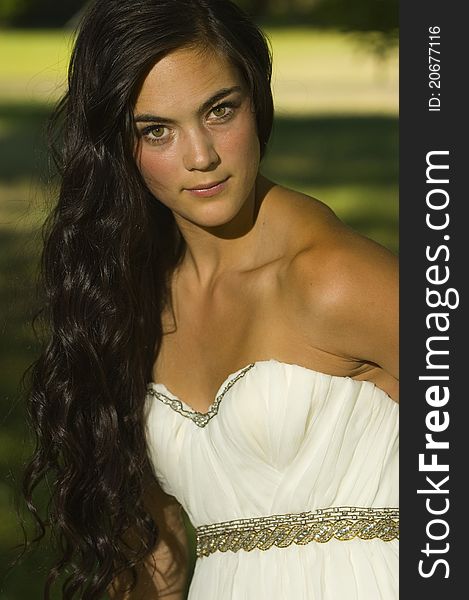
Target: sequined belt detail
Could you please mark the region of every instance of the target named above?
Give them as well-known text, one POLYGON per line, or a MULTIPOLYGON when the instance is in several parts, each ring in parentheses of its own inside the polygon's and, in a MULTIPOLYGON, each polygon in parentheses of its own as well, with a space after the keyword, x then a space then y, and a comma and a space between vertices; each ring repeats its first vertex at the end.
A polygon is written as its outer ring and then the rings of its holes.
POLYGON ((344 541, 357 537, 363 540, 379 539, 389 541, 399 538, 399 508, 390 508, 333 507, 295 514, 288 514, 242 519, 201 526, 196 529, 197 546, 196 551, 198 557, 207 556, 218 551, 225 552, 229 551, 236 552, 240 550, 250 551, 254 549, 266 550, 274 546, 284 548, 292 544, 305 545, 311 542, 325 543, 333 538, 344 541))

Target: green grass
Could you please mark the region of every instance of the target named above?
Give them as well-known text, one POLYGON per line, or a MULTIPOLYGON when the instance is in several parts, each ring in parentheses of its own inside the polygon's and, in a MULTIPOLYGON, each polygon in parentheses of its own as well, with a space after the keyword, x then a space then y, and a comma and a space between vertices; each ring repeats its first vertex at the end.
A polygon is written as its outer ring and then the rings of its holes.
POLYGON ((264 173, 277 181, 304 192, 325 202, 347 223, 365 235, 374 239, 397 253, 398 247, 397 229, 398 213, 398 166, 397 162, 398 142, 397 119, 393 116, 364 116, 319 115, 315 116, 286 116, 277 118, 271 143, 263 168, 264 173))
MULTIPOLYGON (((272 141, 263 165, 263 172, 277 181, 303 191, 329 204, 342 219, 358 230, 397 252, 398 190, 397 56, 394 52, 385 63, 366 53, 354 40, 337 34, 286 30, 271 30, 275 57, 274 86, 278 111, 272 141)), ((51 109, 50 101, 57 97, 65 78, 70 41, 69 34, 53 32, 0 32, 0 362, 2 369, 0 390, 0 560, 13 557, 12 546, 20 541, 21 536, 14 510, 14 491, 17 486, 20 468, 30 450, 25 427, 25 416, 19 385, 21 374, 34 359, 37 350, 29 323, 35 307, 33 284, 37 268, 40 245, 40 224, 45 214, 45 205, 51 194, 47 185, 48 161, 44 137, 44 126, 51 109)), ((0 600, 27 600, 40 597, 39 582, 43 577, 47 554, 38 553, 9 574, 0 575, 0 600)))
POLYGON ((295 30, 286 29, 270 31, 274 57, 273 86, 277 109, 280 114, 329 114, 333 113, 348 114, 397 114, 398 102, 398 91, 397 50, 391 50, 387 57, 381 58, 372 52, 353 35, 305 29, 295 30))
MULTIPOLYGON (((273 29, 266 31, 272 43, 274 61, 273 86, 277 109, 281 114, 334 113, 397 114, 398 94, 397 49, 392 50, 384 59, 373 53, 353 35, 307 29, 273 29)), ((2 31, 0 37, 0 98, 40 100, 54 100, 62 92, 66 77, 67 62, 73 38, 69 32, 32 32, 2 31)))
POLYGON ((62 91, 66 79, 67 63, 71 46, 71 37, 69 32, 55 31, 7 31, 0 31, 0 98, 36 101, 45 101, 54 100, 62 91))

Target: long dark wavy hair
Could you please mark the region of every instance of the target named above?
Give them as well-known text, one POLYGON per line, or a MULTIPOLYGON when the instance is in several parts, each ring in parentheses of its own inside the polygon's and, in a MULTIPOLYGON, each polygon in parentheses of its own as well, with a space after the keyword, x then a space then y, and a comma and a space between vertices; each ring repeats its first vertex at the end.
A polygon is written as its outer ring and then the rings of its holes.
POLYGON ((271 56, 265 37, 237 6, 228 0, 97 0, 90 6, 79 29, 70 64, 67 93, 57 107, 51 122, 53 135, 52 149, 62 182, 57 203, 46 223, 41 285, 45 300, 40 317, 48 335, 41 355, 31 368, 30 421, 36 440, 35 450, 24 476, 23 493, 38 525, 37 542, 50 532, 57 558, 44 584, 44 598, 49 598, 54 583, 63 576, 62 599, 99 600, 118 573, 130 572, 136 582, 136 566, 153 550, 158 538, 158 528, 144 507, 143 494, 149 467, 145 438, 144 405, 147 384, 162 340, 161 313, 169 301, 169 280, 185 249, 171 212, 149 192, 136 165, 133 108, 144 78, 157 61, 177 48, 203 45, 223 54, 237 67, 248 84, 253 100, 262 155, 272 127, 271 56), (51 493, 45 514, 36 507, 35 492, 44 481, 51 493), (129 548, 124 541, 131 530, 140 542, 137 548, 129 548))

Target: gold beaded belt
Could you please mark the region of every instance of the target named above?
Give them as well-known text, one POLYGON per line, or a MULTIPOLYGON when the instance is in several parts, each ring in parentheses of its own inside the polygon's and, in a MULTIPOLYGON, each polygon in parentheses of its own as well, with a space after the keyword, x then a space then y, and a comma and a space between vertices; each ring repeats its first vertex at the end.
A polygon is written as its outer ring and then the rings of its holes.
POLYGON ((304 545, 313 542, 325 543, 333 538, 343 541, 357 537, 363 540, 378 538, 384 541, 390 541, 399 538, 399 508, 390 508, 332 507, 308 512, 242 519, 201 526, 196 529, 197 546, 196 551, 198 557, 207 556, 218 551, 225 552, 229 551, 236 552, 240 550, 250 551, 254 549, 266 550, 274 546, 282 548, 295 544, 304 545))

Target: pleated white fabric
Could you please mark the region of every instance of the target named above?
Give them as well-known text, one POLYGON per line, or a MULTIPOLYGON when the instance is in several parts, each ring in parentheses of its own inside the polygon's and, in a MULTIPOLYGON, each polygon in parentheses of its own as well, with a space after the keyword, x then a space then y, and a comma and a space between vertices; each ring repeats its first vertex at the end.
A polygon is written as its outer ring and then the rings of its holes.
MULTIPOLYGON (((202 428, 189 417, 198 415, 160 383, 151 383, 149 389, 157 394, 147 396, 147 437, 150 457, 156 474, 164 490, 178 499, 195 527, 237 519, 308 511, 335 506, 398 507, 398 405, 372 383, 320 373, 301 366, 271 360, 257 362, 230 375, 220 388, 215 405, 219 408, 202 428), (223 390, 235 379, 235 383, 223 395, 223 390), (160 393, 169 401, 161 401, 160 393)), ((329 542, 260 550, 217 553, 197 559, 189 594, 189 600, 396 600, 398 596, 398 541, 360 540, 341 541, 333 539, 329 542)))

